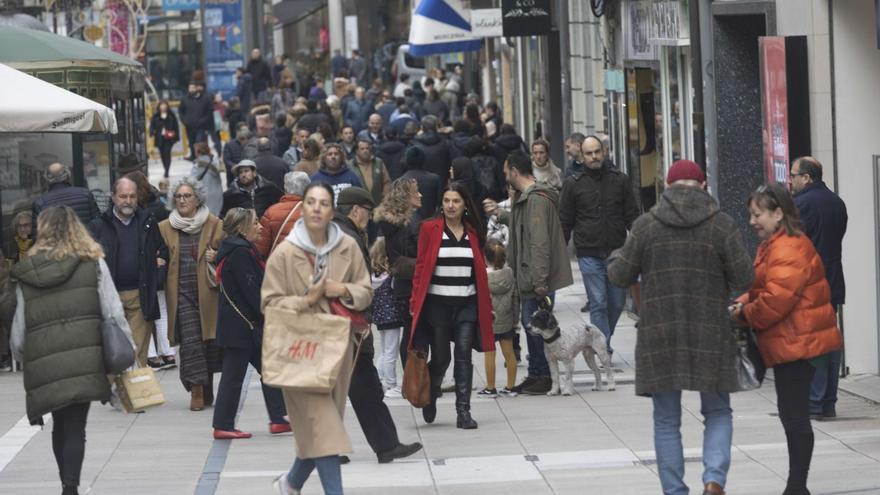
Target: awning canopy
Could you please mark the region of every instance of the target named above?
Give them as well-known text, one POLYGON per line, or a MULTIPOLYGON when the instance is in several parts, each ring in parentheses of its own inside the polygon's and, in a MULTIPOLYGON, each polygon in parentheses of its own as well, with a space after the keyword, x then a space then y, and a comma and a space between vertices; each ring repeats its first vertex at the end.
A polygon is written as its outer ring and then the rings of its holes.
POLYGON ((74 60, 87 61, 100 61, 122 65, 137 67, 143 67, 140 63, 130 58, 84 41, 37 30, 5 26, 1 26, 0 31, 0 62, 13 64, 52 61, 74 60))
POLYGON ((273 14, 278 23, 284 26, 296 23, 327 5, 327 0, 283 0, 273 5, 273 14))
POLYGON ((481 46, 481 40, 474 37, 471 30, 470 15, 470 9, 465 8, 463 0, 421 0, 413 12, 409 37, 410 53, 415 56, 425 56, 437 54, 479 50, 481 46))
POLYGON ((112 110, 91 100, 2 64, 0 64, 0 80, 8 90, 0 92, 0 132, 106 132, 114 134, 118 132, 116 119, 112 110))

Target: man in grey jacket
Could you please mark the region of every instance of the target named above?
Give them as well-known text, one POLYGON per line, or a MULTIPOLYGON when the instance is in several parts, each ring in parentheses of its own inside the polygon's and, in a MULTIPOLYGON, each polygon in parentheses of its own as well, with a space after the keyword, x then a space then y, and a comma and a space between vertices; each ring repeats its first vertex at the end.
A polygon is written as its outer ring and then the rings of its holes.
MULTIPOLYGON (((558 195, 553 187, 535 182, 531 158, 524 152, 518 150, 510 153, 504 164, 504 171, 508 183, 516 192, 512 199, 512 210, 510 215, 502 214, 502 221, 508 224, 510 229, 507 251, 507 258, 515 274, 516 284, 521 300, 521 320, 524 328, 528 329, 532 314, 536 311, 538 301, 545 296, 553 297, 556 290, 571 285, 573 281, 557 207, 558 195)), ((528 377, 513 391, 531 395, 541 395, 549 391, 552 384, 542 338, 526 333, 529 356, 528 377)), ((497 204, 490 198, 484 201, 485 212, 491 216, 497 212, 497 204)))
POLYGON ((636 394, 653 397, 654 438, 659 476, 664 493, 688 493, 683 479, 685 467, 680 433, 682 389, 700 392, 704 424, 703 475, 704 495, 722 495, 731 458, 732 422, 729 393, 737 390, 736 365, 737 345, 727 308, 731 292, 747 290, 755 277, 752 264, 734 220, 721 211, 716 201, 705 190, 705 176, 699 165, 686 159, 674 163, 667 176, 668 187, 655 208, 637 219, 623 248, 614 252, 609 259, 609 278, 618 287, 629 287, 641 274, 642 294, 636 349, 636 394))

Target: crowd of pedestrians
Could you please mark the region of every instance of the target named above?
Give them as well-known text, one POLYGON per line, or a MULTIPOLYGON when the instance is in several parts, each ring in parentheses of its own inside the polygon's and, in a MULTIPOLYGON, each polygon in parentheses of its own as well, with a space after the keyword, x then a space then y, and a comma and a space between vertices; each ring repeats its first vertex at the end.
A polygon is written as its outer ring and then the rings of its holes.
POLYGON ((553 164, 550 141, 522 139, 492 101, 480 106, 475 95, 462 95, 459 76, 439 71, 419 82, 403 76, 393 89, 363 80, 362 59, 334 58, 334 90, 327 96, 319 78, 300 92, 281 60, 270 68, 256 49, 239 76, 239 92, 226 110, 231 139, 223 144, 211 119, 215 99, 196 78, 179 110, 181 126, 167 102, 159 102, 150 131, 168 178, 171 148, 186 133, 193 170, 172 185, 165 179, 155 188, 140 171, 118 178, 112 186, 112 207, 101 214, 89 190, 72 186, 70 168, 54 163, 45 170, 49 189, 26 213, 14 217, 13 273, 0 272, 0 317, 12 318, 11 354, 25 366, 28 416, 34 424, 49 411, 55 416, 53 445, 65 494, 77 492, 89 402, 110 400, 113 394, 100 362, 101 320, 115 319, 131 338, 139 367, 177 368, 194 413, 212 407, 214 439, 247 439, 254 434, 236 429, 235 415, 249 364, 260 374, 266 310, 332 313, 331 299, 370 317, 378 335, 353 336, 330 394, 262 385, 270 435, 294 432, 297 452, 290 471, 274 483, 279 494, 297 493, 315 468, 326 493, 342 493, 341 467, 352 447, 342 419, 347 398, 379 463, 417 453, 420 443, 402 443, 384 399, 401 397, 399 369, 412 349, 427 351, 430 399, 421 412, 426 424, 437 420, 437 398, 454 391, 457 429, 477 429, 478 423, 471 413, 474 350, 485 353, 486 385, 476 397, 545 395, 553 386, 541 336, 525 331, 527 354, 524 358, 520 339, 540 305, 573 282, 567 244, 572 243, 584 284, 589 321, 604 334, 609 353, 629 287, 640 284, 635 393, 652 397, 659 475, 665 494, 687 493, 680 433, 681 391, 699 391, 705 423, 704 493, 724 493, 732 439, 730 393, 737 391, 735 325, 754 328, 765 366, 774 368, 780 418, 789 443, 790 472, 786 494, 804 494, 813 445, 810 419, 834 417, 841 342, 835 312, 844 301, 840 246, 846 227, 846 206, 822 181, 822 165, 810 156, 795 160, 791 168, 792 194, 780 184, 761 187, 745 202, 761 245, 753 263, 734 222, 705 190, 705 172, 692 161, 674 163, 657 206, 642 213, 628 177, 609 160, 602 138, 575 133, 564 142, 569 163, 553 164), (496 341, 504 357, 504 386, 496 386, 496 341), (527 375, 517 384, 517 362, 528 360, 527 375), (449 389, 442 382, 451 364, 454 383, 449 389), (24 311, 33 303, 52 309, 44 312, 24 311), (64 332, 71 338, 44 339, 64 332))

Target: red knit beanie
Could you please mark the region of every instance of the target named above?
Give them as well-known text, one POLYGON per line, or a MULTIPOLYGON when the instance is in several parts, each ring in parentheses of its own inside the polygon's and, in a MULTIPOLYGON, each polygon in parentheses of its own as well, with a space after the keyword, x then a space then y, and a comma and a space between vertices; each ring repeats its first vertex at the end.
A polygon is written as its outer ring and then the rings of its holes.
POLYGON ((693 180, 701 183, 705 182, 705 174, 698 164, 689 160, 677 160, 669 169, 666 180, 667 184, 672 184, 677 181, 682 180, 693 180))

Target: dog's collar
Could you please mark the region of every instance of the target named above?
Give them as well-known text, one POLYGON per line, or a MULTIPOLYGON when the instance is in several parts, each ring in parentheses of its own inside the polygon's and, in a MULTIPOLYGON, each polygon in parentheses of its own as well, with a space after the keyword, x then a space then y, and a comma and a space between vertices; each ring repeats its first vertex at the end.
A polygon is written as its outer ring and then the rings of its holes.
POLYGON ((558 327, 556 331, 553 336, 552 336, 548 339, 543 339, 545 343, 549 344, 554 342, 560 338, 561 336, 561 328, 558 327))

